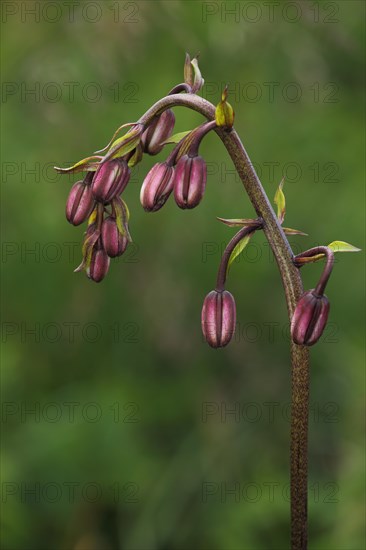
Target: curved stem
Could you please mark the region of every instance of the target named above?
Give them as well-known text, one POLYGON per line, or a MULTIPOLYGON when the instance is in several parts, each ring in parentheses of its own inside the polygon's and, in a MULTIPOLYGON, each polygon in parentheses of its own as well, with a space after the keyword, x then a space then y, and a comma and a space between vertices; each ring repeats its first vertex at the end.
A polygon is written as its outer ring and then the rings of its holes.
POLYGON ((244 237, 248 236, 252 233, 257 229, 261 228, 262 224, 262 220, 258 220, 259 223, 248 226, 242 227, 230 241, 227 246, 222 257, 219 268, 217 277, 216 288, 217 292, 222 292, 224 289, 226 280, 228 264, 231 254, 236 246, 244 237))
POLYGON ((294 258, 294 263, 300 267, 307 262, 299 262, 299 260, 321 255, 326 257, 326 263, 319 281, 314 291, 318 296, 322 296, 332 271, 334 262, 334 253, 329 247, 325 246, 319 246, 310 249, 298 255, 294 258))
MULTIPOLYGON (((305 346, 300 346, 291 341, 292 381, 291 439, 291 546, 293 550, 305 550, 307 546, 307 454, 308 432, 309 390, 309 349, 305 346)), ((286 298, 289 319, 291 320, 296 305, 303 292, 303 287, 300 273, 293 261, 294 256, 290 246, 246 151, 238 135, 234 129, 227 131, 217 127, 216 132, 223 142, 235 166, 255 210, 258 216, 263 219, 263 229, 277 262, 281 276, 286 298)), ((188 107, 200 113, 209 120, 213 120, 215 116, 215 107, 209 102, 195 94, 175 94, 163 98, 150 108, 141 118, 139 122, 147 123, 152 117, 170 107, 179 106, 188 107)))
POLYGON ((190 93, 192 92, 191 87, 186 83, 180 83, 172 88, 169 93, 168 95, 171 95, 176 94, 181 92, 190 93))
POLYGON ((216 121, 209 121, 200 126, 194 130, 190 140, 188 141, 189 145, 189 150, 188 148, 187 154, 192 157, 198 156, 198 152, 201 142, 206 135, 212 130, 216 128, 216 121))

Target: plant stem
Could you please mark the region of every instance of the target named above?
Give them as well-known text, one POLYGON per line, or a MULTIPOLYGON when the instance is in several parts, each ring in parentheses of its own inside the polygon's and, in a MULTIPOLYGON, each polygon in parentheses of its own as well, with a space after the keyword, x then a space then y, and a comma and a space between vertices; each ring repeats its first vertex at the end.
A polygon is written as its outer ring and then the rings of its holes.
MULTIPOLYGON (((309 351, 307 347, 297 345, 291 341, 292 384, 291 417, 291 466, 290 471, 291 493, 291 550, 305 550, 307 546, 307 468, 308 421, 309 405, 309 351)), ((296 304, 303 292, 303 288, 300 273, 293 260, 294 256, 290 246, 247 153, 238 135, 235 130, 227 131, 217 127, 216 132, 223 142, 233 162, 256 212, 263 221, 263 229, 277 262, 285 291, 289 320, 291 320, 296 304)), ((178 106, 188 107, 200 113, 209 120, 213 120, 215 116, 215 107, 209 102, 194 94, 174 94, 161 99, 144 114, 139 121, 146 124, 153 117, 168 108, 178 106)))
POLYGON ((224 289, 227 275, 229 259, 236 245, 245 237, 249 236, 258 229, 260 229, 262 224, 262 220, 257 220, 257 223, 242 227, 234 236, 227 245, 223 254, 221 260, 217 276, 216 289, 217 291, 222 292, 224 289))
POLYGON ((306 259, 314 257, 325 256, 326 258, 326 263, 323 270, 322 274, 316 287, 314 291, 316 295, 320 296, 323 295, 326 286, 332 271, 334 262, 334 254, 330 247, 324 246, 319 246, 310 249, 296 256, 294 260, 295 265, 300 266, 304 265, 306 262, 301 262, 302 259, 306 259))

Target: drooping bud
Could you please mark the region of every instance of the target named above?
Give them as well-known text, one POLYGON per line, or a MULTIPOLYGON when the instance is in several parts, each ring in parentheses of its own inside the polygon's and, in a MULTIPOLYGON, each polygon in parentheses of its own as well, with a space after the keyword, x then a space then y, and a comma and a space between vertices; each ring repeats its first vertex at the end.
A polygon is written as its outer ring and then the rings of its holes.
POLYGON ((130 170, 125 160, 119 158, 115 159, 109 160, 99 165, 94 176, 92 184, 92 189, 94 197, 98 202, 108 203, 115 197, 122 193, 126 186, 130 178, 130 170))
POLYGON ((77 226, 84 222, 88 218, 92 211, 94 206, 94 199, 91 188, 85 181, 77 181, 72 187, 69 194, 66 205, 66 217, 69 222, 74 225, 77 226))
POLYGON ((109 257, 113 258, 122 255, 126 249, 129 241, 126 235, 121 234, 118 228, 116 220, 114 217, 109 216, 103 220, 101 231, 102 242, 104 249, 109 257))
POLYGON ((319 340, 323 332, 327 322, 330 305, 326 295, 317 295, 313 289, 304 293, 297 304, 291 322, 291 333, 293 341, 299 345, 311 346, 319 340))
POLYGON ((141 188, 140 197, 140 202, 145 210, 154 212, 160 209, 166 202, 173 189, 174 171, 174 167, 165 163, 156 163, 146 176, 141 188))
POLYGON ((208 344, 214 348, 224 347, 229 343, 235 331, 236 317, 236 311, 235 300, 231 293, 225 290, 221 291, 214 290, 207 295, 204 301, 201 317, 201 321, 203 334, 208 344))
POLYGON ((169 138, 173 132, 175 121, 175 117, 172 110, 168 109, 154 119, 150 125, 144 132, 141 139, 141 143, 144 149, 144 152, 152 155, 156 155, 162 150, 164 146, 163 142, 169 138))
POLYGON ((93 247, 91 254, 90 261, 89 265, 86 268, 86 273, 89 278, 94 281, 98 283, 102 281, 108 272, 110 263, 110 259, 102 245, 100 238, 93 247))
POLYGON ((178 162, 175 169, 174 184, 174 192, 175 200, 178 206, 183 209, 191 209, 195 207, 199 204, 203 197, 206 185, 207 175, 207 168, 204 159, 200 156, 196 156, 192 157, 188 155, 183 155, 178 162))

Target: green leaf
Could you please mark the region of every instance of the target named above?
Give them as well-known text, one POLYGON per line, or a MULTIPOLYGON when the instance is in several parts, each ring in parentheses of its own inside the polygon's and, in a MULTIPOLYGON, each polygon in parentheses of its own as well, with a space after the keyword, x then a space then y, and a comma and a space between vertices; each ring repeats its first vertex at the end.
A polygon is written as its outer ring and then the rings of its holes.
POLYGON ((244 236, 234 248, 230 256, 228 263, 227 272, 229 272, 229 270, 232 264, 235 260, 243 251, 248 244, 251 237, 253 233, 250 234, 245 236, 244 236))
POLYGON ((104 153, 111 145, 120 131, 124 128, 134 126, 138 124, 139 123, 127 123, 122 125, 116 130, 108 144, 103 148, 97 151, 94 152, 96 153, 104 153))
POLYGON ((177 144, 191 132, 191 130, 187 131, 181 132, 175 134, 171 136, 166 140, 161 143, 163 144, 171 144, 169 143, 177 144))
POLYGON ((217 217, 218 220, 227 225, 230 227, 238 227, 236 226, 243 227, 258 224, 258 220, 254 219, 226 219, 219 217, 217 217))
POLYGON ((139 143, 141 138, 142 128, 135 127, 123 136, 119 138, 112 143, 111 147, 108 152, 104 158, 104 160, 108 160, 112 158, 118 158, 123 156, 127 154, 131 151, 136 148, 139 143))
POLYGON ((130 216, 128 207, 124 200, 118 197, 113 200, 113 204, 115 211, 117 228, 121 235, 126 236, 130 243, 133 241, 129 232, 128 222, 130 216))
POLYGON ((290 228, 287 228, 283 227, 283 230, 285 234, 290 235, 297 235, 308 236, 308 234, 299 230, 294 229, 290 228))
POLYGON ((67 168, 63 168, 55 167, 53 168, 59 173, 74 173, 86 171, 95 171, 99 164, 99 162, 102 158, 101 156, 90 156, 78 162, 72 166, 67 168), (96 158, 97 160, 98 162, 96 162, 96 158))
POLYGON ((285 218, 286 206, 285 196, 283 192, 284 179, 283 177, 276 192, 274 198, 274 202, 276 206, 277 204, 277 216, 280 223, 282 224, 285 218))
POLYGON ((334 253, 339 252, 358 252, 362 250, 346 242, 340 241, 333 241, 333 242, 328 245, 328 246, 334 253))

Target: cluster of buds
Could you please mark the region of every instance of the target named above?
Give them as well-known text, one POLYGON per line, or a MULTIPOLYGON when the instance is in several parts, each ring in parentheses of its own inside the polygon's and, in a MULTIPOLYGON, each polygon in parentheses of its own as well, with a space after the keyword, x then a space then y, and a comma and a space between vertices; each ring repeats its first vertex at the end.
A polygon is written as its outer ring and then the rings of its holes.
POLYGON ((109 271, 110 259, 122 255, 125 251, 131 239, 128 226, 129 214, 128 207, 121 197, 130 179, 130 168, 141 155, 140 141, 142 130, 137 124, 131 130, 122 141, 118 140, 114 142, 108 152, 104 157, 97 155, 84 159, 70 168, 55 168, 61 173, 87 172, 84 179, 77 182, 71 188, 66 204, 66 219, 73 225, 78 226, 87 221, 87 226, 82 247, 83 257, 82 261, 75 271, 84 270, 89 278, 95 282, 101 282, 109 271))
MULTIPOLYGON (((137 122, 125 124, 119 127, 106 147, 69 168, 55 168, 60 173, 86 173, 84 178, 72 185, 66 204, 66 219, 73 225, 78 226, 87 221, 82 250, 83 254, 82 262, 75 271, 84 270, 89 278, 97 283, 104 279, 109 269, 111 259, 122 255, 131 241, 129 229, 129 210, 122 196, 130 179, 131 169, 142 160, 144 154, 154 156, 161 152, 168 143, 175 145, 165 161, 154 165, 144 179, 140 193, 140 201, 145 211, 154 212, 160 210, 172 194, 178 207, 185 210, 197 207, 202 200, 206 189, 207 169, 205 161, 199 154, 199 148, 203 138, 211 131, 232 132, 235 112, 227 100, 228 90, 227 85, 215 110, 214 119, 204 123, 192 130, 172 135, 175 123, 174 112, 163 101, 153 107, 137 122), (120 131, 129 126, 126 135, 116 138, 120 131)), ((236 309, 234 297, 225 289, 226 275, 231 264, 244 248, 255 231, 263 227, 263 219, 239 219, 227 220, 218 218, 229 226, 241 226, 240 230, 230 241, 222 257, 215 290, 210 292, 205 299, 201 317, 203 334, 209 345, 214 348, 224 347, 229 343, 235 331, 236 309)), ((326 247, 317 247, 295 257, 294 261, 297 267, 326 256, 327 262, 322 276, 316 288, 305 293, 299 301, 293 315, 291 329, 293 341, 300 345, 313 345, 320 337, 326 324, 330 305, 323 293, 333 265, 332 245, 341 244, 341 251, 359 251, 351 245, 337 241, 326 247)), ((184 68, 184 82, 175 86, 168 94, 196 94, 202 87, 204 82, 198 64, 197 56, 192 59, 187 53, 184 68)), ((282 180, 277 190, 274 201, 277 206, 277 215, 280 226, 284 220, 286 209, 282 180)), ((301 231, 282 227, 285 234, 305 234, 301 231)))
MULTIPOLYGON (((55 168, 60 173, 86 172, 84 179, 77 182, 71 187, 66 206, 66 219, 76 227, 87 221, 87 229, 84 236, 82 262, 75 271, 84 270, 89 278, 96 282, 100 282, 108 272, 111 259, 123 254, 131 240, 128 226, 129 212, 126 204, 121 196, 129 181, 131 168, 141 161, 143 154, 157 155, 167 143, 176 143, 175 147, 165 162, 157 163, 147 175, 142 185, 140 196, 142 206, 146 211, 153 212, 159 210, 165 203, 174 190, 175 203, 182 209, 190 209, 196 207, 202 199, 206 187, 207 173, 206 163, 198 154, 198 148, 204 136, 218 125, 215 121, 206 123, 191 131, 171 137, 175 123, 175 116, 171 109, 167 109, 146 121, 126 124, 118 128, 108 145, 93 156, 86 158, 69 168, 55 168), (116 138, 121 129, 128 126, 132 127, 123 137, 116 138)), ((199 69, 197 58, 191 59, 187 53, 184 70, 185 82, 174 87, 169 94, 182 93, 196 93, 202 86, 204 82, 199 69)))

